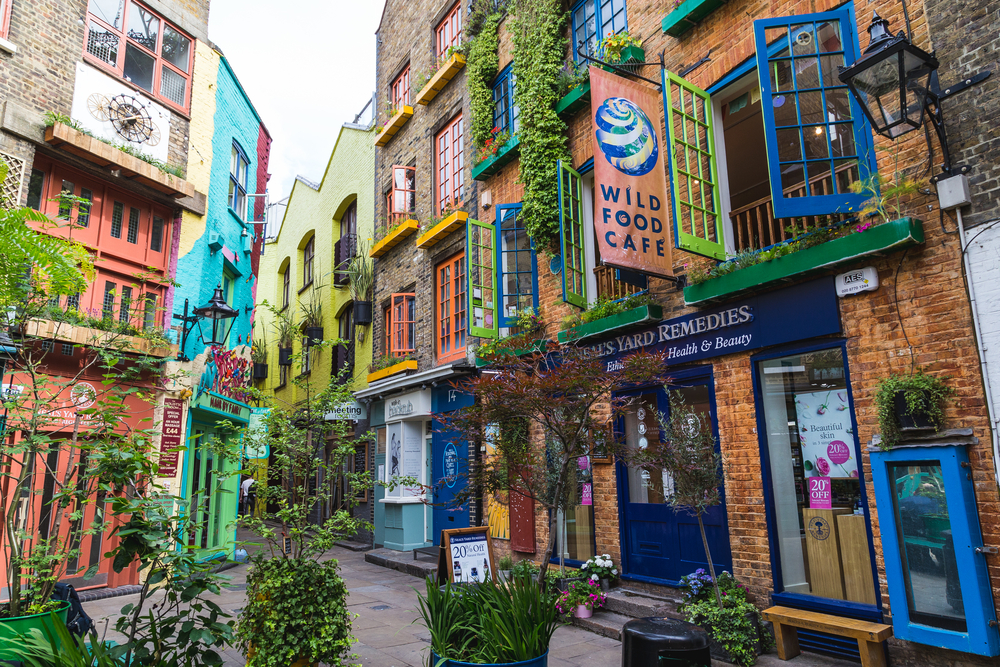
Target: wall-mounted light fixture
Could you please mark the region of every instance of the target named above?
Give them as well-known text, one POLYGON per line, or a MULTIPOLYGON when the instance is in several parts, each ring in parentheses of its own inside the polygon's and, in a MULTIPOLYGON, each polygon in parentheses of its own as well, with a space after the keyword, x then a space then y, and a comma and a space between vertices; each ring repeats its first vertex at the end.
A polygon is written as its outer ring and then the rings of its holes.
POLYGON ((220 285, 215 288, 213 296, 209 301, 207 305, 194 309, 193 315, 188 315, 189 309, 189 300, 185 299, 184 311, 183 315, 173 314, 174 319, 181 321, 182 325, 181 345, 177 359, 181 361, 191 361, 186 355, 186 346, 189 334, 197 323, 203 342, 208 346, 218 346, 223 345, 231 330, 240 311, 226 304, 220 285), (212 331, 209 339, 205 339, 205 334, 201 327, 201 321, 206 319, 212 320, 212 331), (227 328, 223 320, 227 319, 232 320, 227 328))

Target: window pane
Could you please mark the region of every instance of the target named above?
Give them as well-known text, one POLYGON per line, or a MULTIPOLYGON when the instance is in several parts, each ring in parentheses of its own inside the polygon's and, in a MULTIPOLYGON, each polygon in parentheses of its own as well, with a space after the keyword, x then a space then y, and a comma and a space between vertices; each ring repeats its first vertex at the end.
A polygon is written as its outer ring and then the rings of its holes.
POLYGON ((148 329, 155 326, 156 314, 156 303, 157 299, 156 295, 147 295, 144 307, 144 313, 143 324, 144 328, 148 329))
POLYGON ((106 63, 113 66, 117 66, 118 55, 120 40, 119 36, 96 23, 92 21, 88 32, 87 48, 87 52, 106 63))
POLYGON ((965 633, 967 626, 959 583, 950 519, 941 467, 938 461, 919 462, 889 464, 889 477, 893 492, 893 508, 898 528, 908 606, 911 622, 965 633))
MULTIPOLYGON (((652 442, 655 447, 659 441, 659 427, 656 394, 651 392, 636 397, 628 407, 625 416, 625 428, 626 444, 629 449, 640 450, 648 448, 652 442)), ((628 490, 630 503, 645 504, 662 504, 673 489, 673 479, 666 472, 654 467, 628 467, 628 490)))
POLYGON ((124 4, 124 0, 91 0, 89 6, 89 12, 100 19, 117 29, 121 29, 122 23, 124 4))
POLYGON ((162 247, 163 225, 163 220, 158 217, 154 217, 151 233, 150 249, 155 252, 160 252, 162 247))
POLYGON ((93 198, 93 194, 91 190, 82 187, 80 197, 86 200, 87 203, 81 203, 79 207, 77 222, 81 227, 88 227, 90 218, 91 209, 93 198))
POLYGON ((161 54, 164 59, 185 73, 189 72, 191 40, 174 30, 170 25, 164 24, 163 38, 161 54))
POLYGON ((114 311, 116 283, 110 282, 105 282, 105 290, 102 308, 102 318, 109 319, 113 318, 114 311))
POLYGON ((32 169, 28 187, 27 199, 26 206, 37 210, 41 208, 41 202, 43 194, 45 177, 45 173, 38 169, 32 169))
MULTIPOLYGON (((60 196, 60 202, 57 217, 69 220, 72 210, 72 204, 64 204, 60 196)), ((64 195, 73 196, 75 193, 75 187, 73 183, 64 179, 62 183, 60 195, 64 195)))
POLYGON ((124 75, 126 79, 146 90, 152 92, 155 63, 155 59, 131 43, 127 43, 125 54, 124 75))
POLYGON ((111 226, 110 232, 112 237, 119 239, 121 238, 124 210, 123 204, 119 202, 115 202, 113 208, 111 226))
POLYGON ((160 95, 180 106, 184 106, 186 98, 186 79, 163 64, 161 72, 160 95))
POLYGON ((130 3, 127 38, 155 53, 159 28, 159 19, 151 13, 135 3, 130 3))
POLYGON ((130 207, 130 213, 127 236, 127 242, 135 244, 137 241, 140 219, 140 211, 136 208, 130 207))
POLYGON ((119 321, 126 323, 130 321, 131 317, 132 293, 132 288, 127 286, 122 288, 122 293, 121 306, 119 314, 119 321))

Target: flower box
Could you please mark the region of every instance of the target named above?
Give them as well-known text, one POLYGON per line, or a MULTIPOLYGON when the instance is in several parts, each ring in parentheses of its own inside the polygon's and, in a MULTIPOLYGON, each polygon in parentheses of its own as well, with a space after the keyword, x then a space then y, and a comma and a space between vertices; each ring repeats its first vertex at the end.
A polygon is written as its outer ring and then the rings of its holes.
POLYGON ((400 243, 405 237, 413 233, 418 229, 419 225, 418 221, 410 218, 402 223, 383 237, 373 246, 369 252, 369 256, 373 258, 378 258, 400 243))
POLYGON ((387 123, 383 130, 377 135, 375 142, 375 146, 380 147, 385 146, 389 141, 413 115, 413 108, 410 106, 403 106, 387 123))
POLYGON ((411 370, 416 371, 419 363, 415 360, 406 360, 367 375, 367 381, 369 384, 396 374, 411 370))
POLYGON ((157 347, 145 338, 52 320, 44 319, 33 319, 26 322, 24 332, 26 336, 60 341, 76 345, 103 348, 112 348, 127 352, 160 358, 164 358, 177 355, 180 346, 174 344, 164 347, 157 347))
MULTIPOLYGON (((512 350, 498 350, 495 356, 514 356, 519 357, 540 352, 544 352, 548 349, 549 339, 539 339, 532 342, 528 347, 522 348, 516 348, 512 350)), ((492 365, 495 361, 476 355, 476 366, 481 368, 492 365)))
POLYGON ((645 62, 645 53, 643 48, 639 46, 626 46, 621 49, 620 54, 620 64, 625 65, 645 62))
POLYGON ((428 105, 453 77, 464 67, 466 60, 464 55, 456 53, 449 59, 445 63, 434 75, 417 95, 415 99, 416 103, 422 105, 428 105))
POLYGON ((708 15, 723 5, 725 0, 686 0, 680 4, 663 19, 662 24, 663 32, 676 38, 681 36, 696 25, 708 15))
POLYGON ((612 332, 641 326, 651 322, 660 322, 663 318, 662 306, 655 304, 649 304, 591 322, 578 325, 558 333, 558 342, 563 343, 578 341, 587 338, 608 334, 612 332))
POLYGON ((482 181, 495 174, 505 165, 519 155, 519 147, 520 139, 516 136, 508 140, 503 146, 498 149, 496 154, 488 158, 472 168, 472 179, 482 181))
POLYGON ((421 249, 431 248, 460 227, 465 225, 468 218, 469 214, 463 211, 455 211, 439 223, 417 238, 416 246, 421 249))
POLYGON ((575 115, 590 103, 591 83, 587 81, 572 90, 557 103, 555 109, 558 115, 563 118, 568 118, 575 115))
POLYGON ((732 298, 740 294, 759 291, 775 286, 776 281, 786 282, 793 279, 797 280, 841 266, 854 263, 863 258, 890 253, 925 242, 921 221, 913 218, 902 218, 780 257, 684 288, 685 304, 692 305, 732 298))

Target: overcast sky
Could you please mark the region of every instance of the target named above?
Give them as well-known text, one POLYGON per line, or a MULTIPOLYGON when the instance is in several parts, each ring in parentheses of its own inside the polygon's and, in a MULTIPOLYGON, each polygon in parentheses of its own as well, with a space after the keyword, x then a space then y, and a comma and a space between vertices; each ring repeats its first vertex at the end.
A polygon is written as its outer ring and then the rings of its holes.
POLYGON ((296 174, 316 182, 320 180, 342 124, 353 120, 370 98, 375 86, 375 35, 383 5, 383 0, 225 0, 212 0, 208 35, 226 56, 273 139, 269 167, 272 177, 268 186, 272 203, 289 195, 296 174))

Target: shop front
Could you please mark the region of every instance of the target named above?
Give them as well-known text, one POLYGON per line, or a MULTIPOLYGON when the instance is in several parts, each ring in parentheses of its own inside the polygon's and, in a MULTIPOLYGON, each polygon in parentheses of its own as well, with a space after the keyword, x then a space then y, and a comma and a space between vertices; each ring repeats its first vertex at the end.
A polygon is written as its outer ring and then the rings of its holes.
MULTIPOLYGON (((432 467, 431 474, 433 494, 433 516, 432 543, 439 546, 441 530, 467 527, 471 526, 469 504, 457 502, 456 495, 464 488, 470 454, 468 442, 461 438, 457 432, 445 430, 444 424, 436 418, 432 423, 432 467)), ((432 390, 432 409, 435 415, 453 411, 473 405, 474 395, 446 384, 432 390)))

